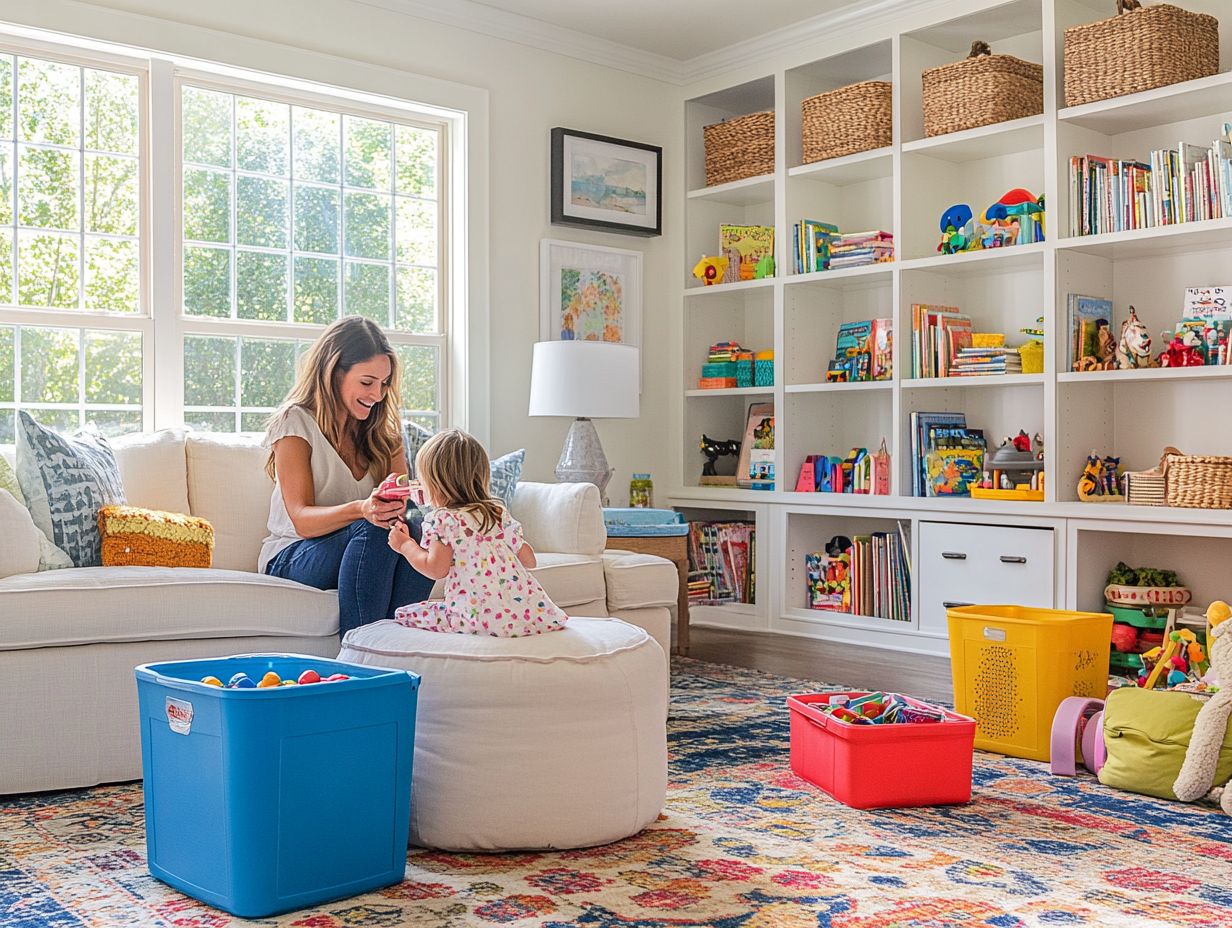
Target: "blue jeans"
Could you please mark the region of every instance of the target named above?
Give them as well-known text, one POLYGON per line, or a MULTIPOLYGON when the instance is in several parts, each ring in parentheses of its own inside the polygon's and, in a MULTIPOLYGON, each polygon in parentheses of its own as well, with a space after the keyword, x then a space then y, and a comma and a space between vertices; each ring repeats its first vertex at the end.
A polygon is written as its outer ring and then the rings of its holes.
MULTIPOLYGON (((338 589, 341 634, 364 624, 393 617, 394 611, 402 605, 423 601, 429 597, 434 582, 416 571, 403 557, 388 546, 386 530, 361 519, 328 535, 298 541, 279 552, 265 568, 268 575, 289 579, 323 590, 338 589)), ((419 538, 420 526, 417 521, 410 526, 414 537, 419 538)))

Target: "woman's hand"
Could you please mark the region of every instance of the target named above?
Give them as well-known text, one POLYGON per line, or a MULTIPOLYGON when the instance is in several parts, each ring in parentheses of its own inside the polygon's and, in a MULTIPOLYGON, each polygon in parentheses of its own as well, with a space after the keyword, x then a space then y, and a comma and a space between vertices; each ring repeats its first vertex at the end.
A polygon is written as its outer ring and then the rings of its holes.
POLYGON ((368 497, 360 502, 360 510, 363 518, 375 525, 384 528, 388 528, 401 521, 401 517, 405 511, 406 507, 405 501, 384 499, 377 495, 375 488, 368 497))

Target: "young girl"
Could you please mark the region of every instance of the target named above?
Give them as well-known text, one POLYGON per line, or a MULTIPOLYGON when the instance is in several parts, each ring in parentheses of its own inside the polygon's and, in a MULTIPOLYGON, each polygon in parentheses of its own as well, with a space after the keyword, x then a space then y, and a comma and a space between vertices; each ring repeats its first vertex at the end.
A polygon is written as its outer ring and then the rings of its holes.
POLYGON ((562 629, 568 619, 527 570, 536 564, 535 553, 522 537, 521 527, 488 492, 490 468, 487 454, 477 440, 458 429, 440 432, 425 443, 416 456, 416 471, 427 501, 436 507, 423 521, 422 544, 414 540, 401 520, 394 522, 389 534, 389 545, 426 577, 446 580, 443 601, 415 603, 396 609, 395 620, 406 626, 433 630, 502 637, 524 636, 562 629))

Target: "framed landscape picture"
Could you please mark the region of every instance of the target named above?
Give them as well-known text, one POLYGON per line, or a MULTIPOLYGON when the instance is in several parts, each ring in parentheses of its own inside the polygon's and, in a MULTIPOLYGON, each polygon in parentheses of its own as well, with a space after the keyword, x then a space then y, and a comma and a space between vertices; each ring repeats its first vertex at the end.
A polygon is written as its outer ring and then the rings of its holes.
POLYGON ((660 147, 557 127, 551 130, 551 222, 646 236, 661 234, 661 206, 662 151, 660 147))
POLYGON ((545 239, 541 243, 541 340, 584 340, 605 341, 641 348, 642 256, 640 252, 545 239))

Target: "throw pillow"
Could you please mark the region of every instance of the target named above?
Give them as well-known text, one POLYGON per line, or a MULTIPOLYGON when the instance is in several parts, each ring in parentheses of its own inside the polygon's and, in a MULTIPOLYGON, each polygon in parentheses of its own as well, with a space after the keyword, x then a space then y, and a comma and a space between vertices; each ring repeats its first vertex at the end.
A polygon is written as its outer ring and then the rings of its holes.
MULTIPOLYGON (((37 571, 40 571, 73 567, 72 562, 66 554, 55 546, 39 528, 31 521, 31 526, 35 532, 38 555, 37 571)), ((24 508, 26 504, 17 476, 6 459, 0 456, 0 490, 8 491, 24 508)))
POLYGON ((408 476, 413 479, 416 477, 415 466, 415 457, 421 447, 432 435, 431 431, 409 420, 403 420, 403 435, 408 468, 408 476))
POLYGON ((103 566, 211 567, 214 542, 213 526, 206 520, 198 517, 122 505, 102 506, 98 514, 103 566))
POLYGON ((7 489, 0 489, 0 578, 37 571, 39 561, 39 549, 37 541, 37 532, 29 513, 21 503, 7 489))
POLYGON ((69 438, 41 425, 22 410, 19 415, 17 453, 17 473, 28 509, 36 526, 79 567, 101 565, 101 543, 97 520, 98 510, 105 505, 125 502, 122 483, 114 455, 106 440, 97 433, 85 432, 69 438))
POLYGON ((520 479, 525 456, 525 449, 520 449, 490 461, 490 485, 489 489, 492 496, 501 499, 504 503, 506 508, 510 510, 517 483, 520 479))

